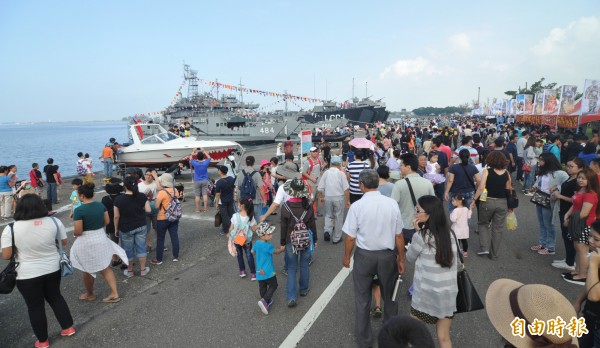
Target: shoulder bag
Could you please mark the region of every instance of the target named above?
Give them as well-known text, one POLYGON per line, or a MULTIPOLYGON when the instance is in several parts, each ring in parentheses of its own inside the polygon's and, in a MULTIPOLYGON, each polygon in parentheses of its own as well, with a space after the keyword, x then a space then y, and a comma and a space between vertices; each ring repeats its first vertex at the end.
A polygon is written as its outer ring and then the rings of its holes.
POLYGON ((510 209, 514 209, 518 207, 519 203, 519 199, 516 192, 513 188, 510 173, 508 170, 506 172, 508 176, 508 180, 507 184, 508 188, 506 188, 507 204, 507 208, 510 209))
POLYGON ((66 277, 73 274, 74 270, 70 260, 62 248, 62 241, 60 237, 58 225, 54 217, 50 217, 54 223, 56 227, 57 231, 56 236, 60 258, 59 263, 61 275, 62 277, 66 277))
POLYGON ((452 232, 457 248, 457 252, 459 256, 461 264, 457 276, 458 293, 456 299, 456 313, 464 313, 484 309, 484 305, 479 296, 464 266, 464 260, 455 234, 452 232))
POLYGON ((2 272, 0 272, 0 294, 8 294, 12 292, 16 284, 17 272, 16 270, 20 263, 15 261, 16 248, 15 245, 13 225, 15 223, 10 223, 9 226, 10 226, 12 242, 12 254, 10 260, 8 264, 2 272))
POLYGON ((533 203, 542 207, 547 208, 549 209, 551 205, 551 199, 550 194, 544 192, 538 189, 533 193, 533 195, 530 200, 533 203))
POLYGON ((463 170, 468 180, 473 187, 475 192, 476 190, 477 192, 477 188, 471 176, 469 176, 468 172, 466 170, 466 166, 459 164, 463 170))

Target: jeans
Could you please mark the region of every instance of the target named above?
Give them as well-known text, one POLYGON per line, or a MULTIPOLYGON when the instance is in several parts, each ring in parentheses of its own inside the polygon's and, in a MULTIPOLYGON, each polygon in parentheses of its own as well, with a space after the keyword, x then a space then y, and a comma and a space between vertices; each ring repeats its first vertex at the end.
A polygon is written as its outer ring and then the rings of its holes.
POLYGON ((535 174, 537 170, 537 165, 531 165, 531 171, 527 173, 525 182, 524 187, 524 189, 529 190, 533 185, 535 178, 535 174))
POLYGON ((60 291, 61 276, 60 271, 51 273, 29 279, 17 280, 17 288, 25 300, 28 310, 30 322, 35 335, 40 342, 44 342, 48 340, 48 336, 47 319, 45 309, 45 300, 50 305, 62 329, 67 329, 73 326, 73 320, 69 308, 60 291))
MULTIPOLYGON (((560 222, 561 232, 565 248, 565 260, 566 264, 570 266, 574 266, 575 261, 576 253, 574 245, 574 242, 569 239, 568 234, 568 228, 561 223, 560 222)), ((564 213, 559 213, 559 221, 564 221, 564 213)))
POLYGON ((245 271, 244 252, 247 259, 251 274, 256 274, 255 262, 253 254, 251 252, 252 248, 252 244, 251 242, 241 246, 235 243, 235 247, 237 252, 237 259, 240 272, 245 271))
POLYGON ((300 278, 299 279, 300 293, 304 293, 308 292, 310 279, 309 268, 309 262, 311 254, 310 248, 294 254, 291 243, 286 243, 285 257, 287 262, 288 274, 286 284, 286 296, 288 301, 295 300, 297 299, 297 280, 296 276, 299 267, 300 278))
POLYGON ((455 193, 449 192, 449 197, 448 206, 449 214, 451 214, 455 207, 452 203, 452 199, 458 195, 459 194, 461 194, 465 199, 466 204, 465 207, 470 207, 474 194, 473 190, 472 192, 462 193, 455 193))
POLYGON ((171 241, 172 247, 172 253, 174 258, 179 258, 179 245, 178 230, 179 220, 173 221, 173 222, 166 220, 157 220, 157 238, 156 257, 159 262, 163 260, 164 244, 165 238, 168 230, 171 241))
POLYGON ((539 240, 538 244, 550 251, 555 251, 555 247, 556 233, 555 228, 553 223, 553 219, 552 208, 546 208, 536 205, 536 209, 538 221, 540 229, 540 233, 539 240))
POLYGON ((260 280, 258 281, 259 285, 259 292, 262 299, 264 300, 268 303, 270 302, 272 298, 274 293, 278 287, 277 278, 278 277, 274 276, 270 278, 265 280, 260 280))
POLYGON ((443 182, 445 183, 440 183, 433 186, 435 195, 437 197, 441 200, 443 201, 444 200, 445 184, 447 183, 443 182))
POLYGON ((262 215, 262 211, 264 206, 264 203, 259 203, 261 204, 254 204, 254 217, 256 221, 260 221, 259 220, 262 215))
POLYGON ((523 180, 523 172, 522 167, 524 160, 523 162, 523 157, 518 157, 517 155, 516 160, 517 172, 516 176, 516 180, 523 180))
POLYGON ((233 202, 228 204, 222 204, 218 205, 219 211, 221 215, 222 221, 222 229, 223 233, 228 233, 230 228, 231 222, 230 220, 234 213, 234 206, 233 202))
POLYGON ((120 231, 119 235, 120 235, 121 246, 125 251, 130 262, 134 259, 134 255, 138 258, 146 258, 146 246, 147 226, 145 225, 130 231, 126 232, 120 231))
POLYGON ((57 189, 57 183, 50 183, 46 182, 47 194, 47 199, 51 201, 52 204, 58 204, 57 189))
POLYGON ((107 179, 108 178, 112 177, 113 171, 113 162, 112 158, 104 158, 104 175, 107 179))

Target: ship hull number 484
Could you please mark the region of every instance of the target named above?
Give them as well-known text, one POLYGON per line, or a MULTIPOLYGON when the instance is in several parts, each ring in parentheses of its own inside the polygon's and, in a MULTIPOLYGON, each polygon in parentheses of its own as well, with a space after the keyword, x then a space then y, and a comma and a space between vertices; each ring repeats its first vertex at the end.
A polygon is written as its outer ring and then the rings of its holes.
POLYGON ((274 130, 274 128, 270 127, 272 128, 266 127, 261 127, 260 129, 260 133, 266 134, 271 133, 275 133, 274 130))

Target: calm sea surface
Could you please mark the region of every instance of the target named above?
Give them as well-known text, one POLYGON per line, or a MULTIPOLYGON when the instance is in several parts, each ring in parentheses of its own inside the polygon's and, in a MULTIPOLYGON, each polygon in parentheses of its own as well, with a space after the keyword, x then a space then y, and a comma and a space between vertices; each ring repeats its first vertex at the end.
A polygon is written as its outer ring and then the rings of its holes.
POLYGON ((101 150, 112 136, 120 143, 128 142, 128 130, 126 122, 71 122, 69 123, 45 123, 12 125, 0 124, 0 137, 2 144, 0 148, 0 165, 16 164, 18 168, 17 176, 21 179, 27 179, 33 162, 39 163, 41 171, 49 157, 54 158, 54 164, 59 165, 59 171, 63 177, 76 175, 77 152, 89 153, 93 163, 93 171, 100 171, 103 167, 98 158, 101 154, 101 150))

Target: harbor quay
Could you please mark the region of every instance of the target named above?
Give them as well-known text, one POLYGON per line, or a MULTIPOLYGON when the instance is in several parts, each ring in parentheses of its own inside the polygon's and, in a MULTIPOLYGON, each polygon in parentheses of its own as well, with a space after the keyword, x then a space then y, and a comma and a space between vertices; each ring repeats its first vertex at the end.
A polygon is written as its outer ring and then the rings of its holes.
MULTIPOLYGON (((140 276, 138 264, 134 278, 126 278, 117 266, 115 269, 121 301, 117 303, 102 303, 101 298, 109 294, 108 287, 99 274, 95 284, 96 301, 88 302, 77 299, 84 290, 81 271, 62 279, 61 290, 72 313, 77 334, 71 337, 59 337, 60 328, 50 308, 46 309, 51 346, 56 347, 287 347, 356 347, 354 323, 355 314, 352 272, 342 266, 344 245, 323 241, 323 217, 317 219, 319 240, 310 269, 310 293, 299 298, 297 307, 287 308, 285 295, 286 277, 283 273, 283 254, 273 256, 279 285, 267 317, 256 306, 260 296, 257 282, 239 276, 236 259, 227 252, 227 240, 214 225, 215 208, 211 207, 208 212, 195 213, 191 172, 186 171, 175 179, 184 185, 183 215, 180 221, 179 234, 181 248, 179 262, 172 262, 170 239, 166 238, 164 264, 151 266, 148 276, 140 276)), ((551 267, 552 260, 565 258, 562 242, 558 235, 556 255, 543 255, 530 251, 530 246, 536 244, 538 237, 538 224, 534 205, 521 192, 520 184, 516 183, 521 205, 515 210, 519 228, 504 233, 498 260, 478 257, 479 237, 474 233, 477 220, 475 211, 470 223, 469 257, 465 259, 465 266, 484 303, 487 288, 495 279, 508 278, 527 284, 546 284, 556 289, 574 303, 583 287, 564 282, 558 269, 551 267)), ((26 304, 16 288, 11 294, 0 296, 0 347, 29 347, 35 339, 29 322, 26 304)), ((503 347, 503 340, 493 327, 484 309, 474 312, 454 315, 451 329, 451 339, 455 347, 503 347)), ((69 242, 67 252, 73 242, 73 224, 69 216, 70 179, 66 178, 59 197, 60 203, 54 206, 56 215, 66 227, 69 242)), ((410 314, 410 300, 408 292, 415 266, 407 263, 401 293, 398 297, 399 314, 410 314)), ((275 144, 247 150, 244 156, 253 155, 258 161, 273 157, 276 151, 275 144)), ((279 215, 273 215, 267 220, 276 227, 271 244, 279 246, 279 215)), ((99 201, 104 194, 102 175, 95 176, 98 192, 94 198, 99 201)), ((374 333, 378 334, 383 319, 371 318, 374 333)), ((429 325, 430 332, 435 339, 435 326, 429 325)), ((216 178, 216 169, 209 170, 211 177, 216 178)), ((244 168, 244 158, 240 158, 238 165, 244 168)), ((156 257, 154 249, 147 258, 156 257)), ((3 268, 8 261, 0 261, 3 268)))

